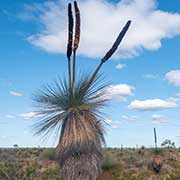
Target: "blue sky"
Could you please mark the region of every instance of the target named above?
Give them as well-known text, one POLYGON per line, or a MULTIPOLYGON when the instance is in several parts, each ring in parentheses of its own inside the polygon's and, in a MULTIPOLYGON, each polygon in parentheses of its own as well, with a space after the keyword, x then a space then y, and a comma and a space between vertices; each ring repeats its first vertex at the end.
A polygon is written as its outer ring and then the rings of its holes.
MULTIPOLYGON (((78 68, 87 71, 93 70, 97 65, 99 60, 111 45, 120 29, 128 19, 132 19, 132 26, 122 45, 112 59, 104 65, 102 71, 113 84, 109 89, 109 93, 112 98, 112 102, 109 107, 105 110, 107 114, 106 120, 111 124, 107 129, 106 137, 108 146, 113 146, 120 147, 121 145, 134 147, 137 145, 153 146, 153 127, 157 128, 159 144, 165 139, 170 139, 174 141, 177 146, 180 146, 180 67, 179 59, 180 29, 180 8, 178 0, 171 1, 169 0, 163 1, 145 0, 101 1, 88 0, 79 2, 83 17, 82 24, 82 36, 78 59, 78 68)), ((64 53, 66 38, 66 5, 65 1, 60 2, 56 1, 15 0, 14 2, 7 0, 0 2, 0 19, 1 25, 0 36, 1 40, 0 47, 1 51, 0 56, 0 97, 1 101, 0 106, 0 147, 12 147, 14 143, 22 147, 41 146, 55 146, 57 142, 51 139, 43 143, 39 137, 34 137, 31 126, 36 119, 33 106, 32 95, 43 83, 50 82, 58 76, 63 77, 66 73, 67 62, 64 53)))

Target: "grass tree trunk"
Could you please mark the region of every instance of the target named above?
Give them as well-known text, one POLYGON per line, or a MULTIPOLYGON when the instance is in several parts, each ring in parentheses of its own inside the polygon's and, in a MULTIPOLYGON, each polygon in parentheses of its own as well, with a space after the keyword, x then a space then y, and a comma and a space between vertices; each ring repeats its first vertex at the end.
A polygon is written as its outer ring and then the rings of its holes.
POLYGON ((103 133, 103 125, 99 122, 97 118, 94 114, 87 110, 88 111, 84 110, 80 115, 72 115, 67 121, 63 123, 63 127, 64 131, 61 132, 61 138, 57 150, 59 158, 60 165, 62 170, 61 173, 62 173, 61 178, 63 180, 96 180, 101 172, 101 163, 103 159, 103 153, 102 144, 104 140, 103 133))

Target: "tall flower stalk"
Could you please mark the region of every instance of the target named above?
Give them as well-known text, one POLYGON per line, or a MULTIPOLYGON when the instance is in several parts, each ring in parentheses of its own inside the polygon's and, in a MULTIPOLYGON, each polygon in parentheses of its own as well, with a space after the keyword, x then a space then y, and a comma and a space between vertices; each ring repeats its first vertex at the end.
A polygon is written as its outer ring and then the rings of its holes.
POLYGON ((72 10, 72 6, 69 2, 68 9, 68 40, 67 51, 68 67, 69 84, 69 87, 71 87, 72 80, 71 79, 71 57, 72 53, 73 37, 73 17, 72 10))
POLYGON ((80 13, 78 5, 76 1, 74 1, 74 7, 76 20, 75 33, 74 41, 73 54, 73 67, 72 82, 72 89, 74 86, 76 71, 76 52, 79 46, 80 38, 80 24, 81 22, 80 17, 80 13))

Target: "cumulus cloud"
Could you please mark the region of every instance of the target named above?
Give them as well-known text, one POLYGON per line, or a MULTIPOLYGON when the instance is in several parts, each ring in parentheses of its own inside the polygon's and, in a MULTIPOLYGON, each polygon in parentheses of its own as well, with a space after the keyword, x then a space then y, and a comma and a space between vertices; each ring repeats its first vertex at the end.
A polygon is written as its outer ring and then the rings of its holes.
POLYGON ((153 114, 155 115, 152 115, 152 124, 158 125, 163 124, 168 122, 168 120, 166 116, 157 114, 153 114))
MULTIPOLYGON (((81 44, 79 50, 79 54, 95 58, 103 56, 107 50, 108 50, 122 28, 129 19, 132 20, 132 25, 121 46, 114 57, 122 58, 126 58, 138 55, 143 49, 150 50, 158 50, 162 45, 162 40, 166 38, 172 38, 180 34, 180 14, 163 11, 158 9, 157 4, 155 0, 122 0, 117 3, 110 2, 106 0, 78 0, 81 11, 82 23, 82 29, 81 44)), ((25 12, 24 14, 18 14, 21 19, 29 20, 29 19, 38 21, 41 27, 38 33, 32 35, 27 39, 34 45, 52 53, 63 53, 66 51, 67 31, 67 2, 63 1, 47 1, 41 4, 37 4, 26 5, 25 12)))
POLYGON ((180 98, 178 97, 171 97, 167 99, 169 100, 167 101, 170 101, 176 103, 178 105, 180 105, 180 98))
POLYGON ((138 117, 136 116, 132 116, 124 115, 120 117, 123 117, 121 118, 125 120, 132 121, 137 120, 138 117))
POLYGON ((23 96, 23 94, 15 91, 10 91, 9 94, 13 96, 18 96, 19 97, 23 96))
POLYGON ((10 119, 17 118, 26 119, 24 120, 39 118, 43 116, 41 115, 40 115, 34 112, 27 112, 29 113, 25 113, 14 115, 6 115, 3 117, 10 119))
POLYGON ((0 136, 1 139, 7 139, 7 136, 0 136))
POLYGON ((126 100, 129 96, 133 96, 134 95, 133 92, 135 89, 136 88, 127 84, 118 84, 116 85, 111 85, 107 88, 106 92, 107 96, 107 98, 118 101, 126 101, 126 100))
POLYGON ((120 122, 118 121, 113 121, 109 119, 105 119, 105 122, 108 126, 109 124, 112 128, 116 129, 119 128, 120 124, 120 122))
POLYGON ((165 75, 165 77, 169 82, 170 83, 176 86, 180 87, 180 70, 173 70, 169 72, 165 75))
POLYGON ((158 75, 156 74, 147 74, 143 75, 144 78, 151 79, 157 79, 158 77, 158 75))
POLYGON ((125 68, 127 66, 124 64, 117 64, 116 67, 116 69, 120 69, 118 70, 125 68))
POLYGON ((14 115, 5 115, 5 118, 12 119, 17 117, 14 115))
POLYGON ((19 114, 18 116, 19 118, 26 119, 31 119, 38 118, 42 117, 42 116, 34 112, 27 112, 29 113, 19 114))
POLYGON ((180 138, 180 134, 178 134, 177 137, 180 138))
POLYGON ((180 97, 180 93, 177 93, 176 96, 180 97))
POLYGON ((142 111, 148 111, 161 110, 173 108, 178 107, 178 103, 169 99, 170 100, 154 99, 147 99, 149 100, 145 100, 139 101, 141 100, 135 100, 130 103, 128 107, 130 109, 142 111))

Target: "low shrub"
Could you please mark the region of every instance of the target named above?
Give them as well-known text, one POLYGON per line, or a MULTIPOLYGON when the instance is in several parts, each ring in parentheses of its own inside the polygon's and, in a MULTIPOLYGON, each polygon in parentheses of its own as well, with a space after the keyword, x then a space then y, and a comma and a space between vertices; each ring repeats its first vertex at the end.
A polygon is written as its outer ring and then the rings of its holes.
POLYGON ((18 169, 19 171, 20 165, 17 163, 11 163, 7 162, 3 162, 1 163, 0 164, 0 179, 2 180, 6 180, 13 179, 11 180, 15 179, 19 179, 19 176, 20 178, 18 171, 19 173, 18 169))
POLYGON ((56 169, 49 169, 42 174, 42 176, 41 180, 60 180, 60 172, 58 168, 54 168, 56 169))
POLYGON ((24 174, 25 178, 27 178, 29 180, 34 180, 36 176, 36 171, 35 167, 31 166, 27 168, 26 169, 24 174))
POLYGON ((162 148, 153 148, 152 150, 153 154, 157 155, 162 154, 163 150, 162 148))
POLYGON ((45 149, 41 152, 40 156, 42 159, 55 160, 56 160, 56 152, 54 148, 47 148, 49 149, 45 149))
POLYGON ((106 155, 102 163, 102 169, 105 170, 109 170, 113 168, 115 166, 116 166, 117 163, 115 161, 110 155, 106 155))

